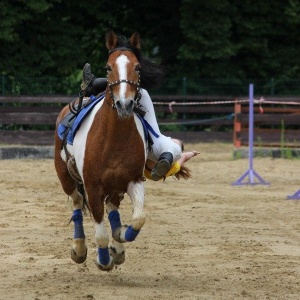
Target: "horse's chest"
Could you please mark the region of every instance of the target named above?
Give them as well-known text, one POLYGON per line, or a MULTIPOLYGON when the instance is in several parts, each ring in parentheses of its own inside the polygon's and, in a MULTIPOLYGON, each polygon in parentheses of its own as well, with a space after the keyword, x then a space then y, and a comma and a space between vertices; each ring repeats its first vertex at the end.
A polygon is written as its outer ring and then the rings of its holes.
POLYGON ((129 182, 134 181, 138 181, 142 179, 145 160, 145 155, 143 149, 136 148, 133 146, 127 148, 126 146, 110 147, 106 143, 102 148, 90 155, 85 155, 84 168, 84 175, 90 179, 87 180, 92 180, 95 184, 100 183, 109 190, 126 190, 129 182))

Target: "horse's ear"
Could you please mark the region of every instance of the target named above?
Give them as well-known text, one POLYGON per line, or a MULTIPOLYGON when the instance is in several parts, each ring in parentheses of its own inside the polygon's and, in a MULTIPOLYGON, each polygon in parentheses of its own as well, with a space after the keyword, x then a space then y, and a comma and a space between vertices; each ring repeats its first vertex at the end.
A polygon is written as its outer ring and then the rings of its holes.
POLYGON ((136 33, 133 33, 130 39, 130 46, 134 47, 135 48, 140 49, 141 47, 141 41, 140 36, 138 32, 134 32, 136 33))
POLYGON ((106 46, 108 50, 111 50, 115 48, 117 44, 117 35, 112 31, 108 31, 106 34, 106 46))

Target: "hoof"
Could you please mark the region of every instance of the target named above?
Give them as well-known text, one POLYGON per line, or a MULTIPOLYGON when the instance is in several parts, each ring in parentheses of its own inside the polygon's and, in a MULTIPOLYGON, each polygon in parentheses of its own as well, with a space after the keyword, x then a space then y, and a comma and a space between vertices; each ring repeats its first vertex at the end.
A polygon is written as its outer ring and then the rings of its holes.
POLYGON ((103 265, 98 262, 98 258, 95 262, 95 263, 99 270, 103 271, 107 271, 108 272, 112 270, 114 266, 114 260, 111 256, 110 258, 110 262, 106 265, 103 265))
POLYGON ((78 264, 84 263, 86 261, 87 255, 87 248, 85 248, 85 253, 82 255, 77 255, 77 252, 76 254, 75 249, 71 249, 71 257, 74 262, 78 264))
POLYGON ((115 264, 118 265, 123 264, 125 261, 125 250, 122 250, 122 251, 118 253, 118 251, 115 246, 110 246, 109 249, 110 256, 113 258, 115 264))

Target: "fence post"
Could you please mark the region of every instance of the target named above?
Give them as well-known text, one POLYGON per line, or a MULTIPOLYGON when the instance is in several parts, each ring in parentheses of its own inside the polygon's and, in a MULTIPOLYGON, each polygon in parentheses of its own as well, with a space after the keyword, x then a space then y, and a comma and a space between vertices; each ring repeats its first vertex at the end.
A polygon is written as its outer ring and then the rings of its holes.
POLYGON ((235 101, 234 108, 234 135, 233 137, 234 147, 238 148, 241 147, 241 122, 240 118, 241 108, 241 104, 236 102, 235 101))

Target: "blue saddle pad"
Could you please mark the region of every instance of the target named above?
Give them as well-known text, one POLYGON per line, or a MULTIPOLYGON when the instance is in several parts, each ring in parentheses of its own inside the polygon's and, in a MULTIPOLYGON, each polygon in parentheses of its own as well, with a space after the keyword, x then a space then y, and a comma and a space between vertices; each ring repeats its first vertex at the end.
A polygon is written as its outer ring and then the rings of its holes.
POLYGON ((57 132, 60 139, 62 140, 65 138, 65 134, 67 134, 66 140, 68 144, 73 145, 73 141, 76 133, 85 117, 89 114, 96 104, 100 102, 104 98, 104 94, 101 94, 101 95, 97 97, 93 96, 90 97, 90 103, 82 108, 78 115, 76 117, 71 113, 64 118, 68 118, 67 122, 63 122, 64 120, 59 124, 57 132), (72 125, 68 122, 73 116, 75 119, 72 125))
MULTIPOLYGON (((57 132, 60 139, 62 140, 66 137, 66 142, 71 145, 73 145, 74 138, 76 133, 85 117, 89 114, 96 104, 100 102, 104 98, 104 94, 102 94, 98 97, 92 96, 90 98, 90 103, 82 108, 78 115, 76 116, 70 111, 65 117, 59 124, 57 132), (64 136, 67 134, 67 137, 64 136), (75 120, 71 119, 75 118, 75 120)), ((153 142, 149 134, 149 132, 156 138, 160 137, 153 129, 149 123, 141 116, 137 114, 143 126, 145 140, 148 141, 150 147, 153 143, 153 142)))

